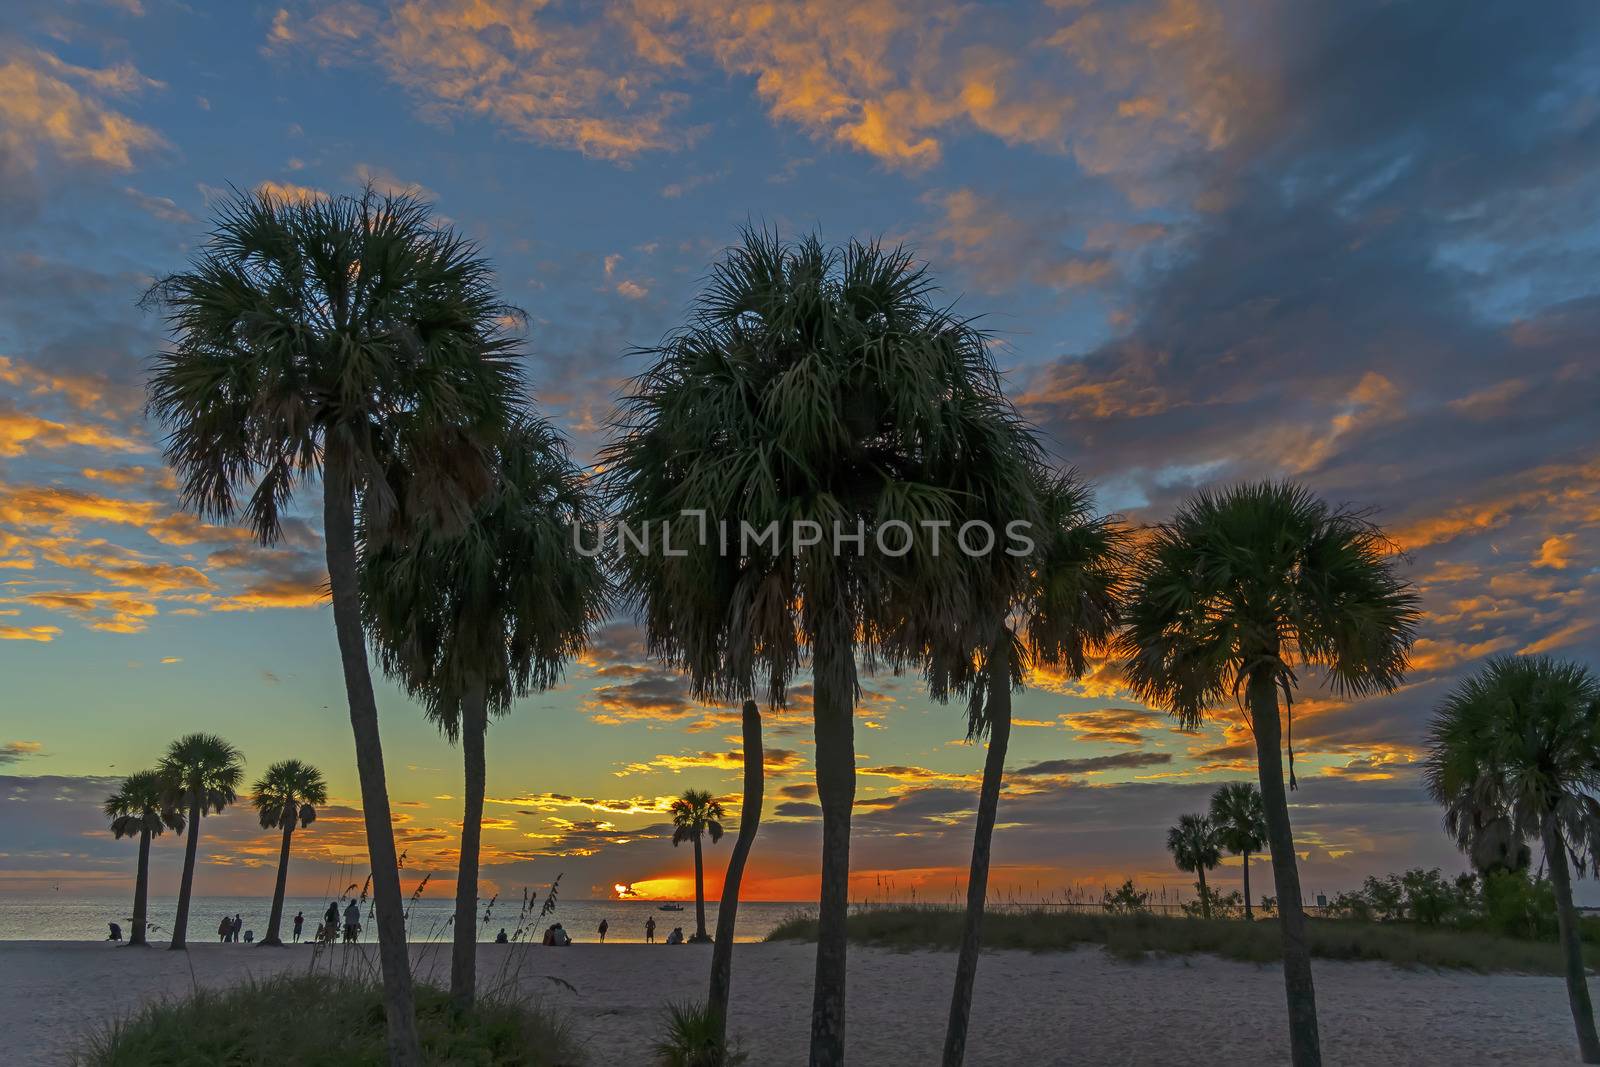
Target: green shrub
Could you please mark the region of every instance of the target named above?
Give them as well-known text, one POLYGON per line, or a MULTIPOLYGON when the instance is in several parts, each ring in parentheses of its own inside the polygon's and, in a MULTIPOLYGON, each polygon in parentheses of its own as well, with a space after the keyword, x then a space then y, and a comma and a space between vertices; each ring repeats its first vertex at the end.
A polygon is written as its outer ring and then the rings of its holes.
POLYGON ((666 1035, 655 1047, 658 1067, 737 1067, 745 1062, 746 1055, 734 1048, 723 1045, 719 1038, 718 1029, 707 1006, 702 1003, 670 1004, 664 1013, 663 1024, 666 1035))
MULTIPOLYGON (((379 1067, 387 1063, 386 1030, 381 987, 373 982, 320 974, 299 974, 253 980, 218 991, 200 990, 188 997, 149 1005, 129 1019, 118 1021, 89 1041, 76 1060, 84 1067, 304 1067, 379 1067)), ((425 1060, 430 1064, 493 1067, 572 1067, 583 1062, 580 1050, 564 1026, 530 1002, 490 997, 462 1018, 453 1016, 446 991, 420 984, 415 987, 417 1019, 425 1060)))

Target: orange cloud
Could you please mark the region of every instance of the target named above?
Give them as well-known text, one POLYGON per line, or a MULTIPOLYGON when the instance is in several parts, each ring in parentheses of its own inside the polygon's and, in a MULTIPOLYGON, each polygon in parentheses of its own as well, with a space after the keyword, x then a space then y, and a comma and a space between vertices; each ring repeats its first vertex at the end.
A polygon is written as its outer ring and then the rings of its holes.
POLYGON ((165 143, 156 131, 131 119, 107 105, 107 98, 161 87, 161 83, 145 77, 129 64, 100 69, 74 66, 47 52, 15 50, 0 58, 0 155, 13 165, 31 169, 37 165, 41 149, 48 149, 66 161, 87 163, 119 170, 132 169, 134 153, 159 147, 165 143))

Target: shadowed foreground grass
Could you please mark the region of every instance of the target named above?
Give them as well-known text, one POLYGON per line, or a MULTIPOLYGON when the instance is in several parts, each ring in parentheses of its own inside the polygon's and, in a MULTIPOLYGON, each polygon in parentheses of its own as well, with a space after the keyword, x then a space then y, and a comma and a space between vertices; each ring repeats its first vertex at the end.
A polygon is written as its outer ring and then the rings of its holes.
MULTIPOLYGON (((75 1061, 83 1067, 212 1067, 221 1063, 234 1067, 378 1067, 388 1062, 381 986, 338 976, 300 974, 248 981, 219 991, 202 990, 187 998, 150 1005, 91 1039, 75 1061)), ((417 1022, 427 1064, 493 1067, 573 1067, 583 1062, 582 1053, 564 1026, 531 1002, 516 1003, 496 998, 482 1003, 463 1020, 453 1020, 445 991, 421 984, 416 987, 417 1022)))
MULTIPOLYGON (((1148 953, 1175 954, 1209 953, 1233 960, 1266 963, 1281 960, 1278 924, 1269 918, 1250 923, 1233 920, 1207 920, 1151 915, 1118 916, 1099 912, 1071 913, 1045 910, 1028 912, 990 912, 983 921, 984 948, 1035 951, 1065 950, 1084 945, 1101 945, 1118 957, 1135 960, 1148 953)), ((1471 931, 1420 928, 1409 924, 1312 919, 1308 931, 1312 956, 1325 959, 1387 962, 1405 968, 1423 967, 1547 975, 1564 974, 1559 946, 1553 942, 1526 941, 1471 931)), ((881 947, 957 949, 964 915, 957 909, 906 907, 876 910, 850 915, 847 934, 852 941, 881 947)), ((767 936, 769 941, 816 939, 816 920, 803 915, 788 919, 767 936)), ((1600 958, 1595 945, 1584 946, 1591 968, 1600 958)))

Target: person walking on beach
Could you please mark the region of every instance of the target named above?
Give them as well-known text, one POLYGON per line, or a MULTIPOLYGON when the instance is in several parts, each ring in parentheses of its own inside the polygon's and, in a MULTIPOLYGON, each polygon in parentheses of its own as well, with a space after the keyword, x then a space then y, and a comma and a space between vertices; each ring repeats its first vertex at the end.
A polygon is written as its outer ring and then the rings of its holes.
POLYGON ((356 901, 352 900, 345 911, 344 934, 345 943, 356 943, 360 927, 360 910, 356 901))
POLYGON ((602 919, 598 927, 598 933, 600 941, 603 945, 605 941, 608 930, 608 920, 602 919))
POLYGON ((656 923, 654 917, 650 915, 647 919, 645 927, 645 939, 646 943, 655 943, 655 935, 656 923))
POLYGON ((293 922, 293 942, 298 943, 301 939, 304 920, 303 912, 297 912, 293 922))

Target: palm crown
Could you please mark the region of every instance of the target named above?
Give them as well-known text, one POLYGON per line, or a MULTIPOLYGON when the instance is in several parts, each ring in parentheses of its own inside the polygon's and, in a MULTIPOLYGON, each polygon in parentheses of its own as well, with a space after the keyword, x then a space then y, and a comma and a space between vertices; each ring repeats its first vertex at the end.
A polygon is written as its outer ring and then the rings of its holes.
POLYGON ((1168 830, 1167 847, 1179 869, 1188 872, 1197 872, 1217 866, 1221 859, 1221 848, 1216 830, 1207 816, 1196 814, 1187 814, 1180 816, 1177 824, 1168 830))
POLYGON ((546 422, 527 414, 516 421, 494 448, 495 485, 480 502, 474 520, 457 533, 443 533, 424 527, 403 538, 387 538, 367 547, 361 576, 362 608, 384 669, 426 702, 429 714, 453 740, 459 731, 461 701, 469 685, 483 684, 489 709, 502 712, 516 699, 558 683, 565 661, 583 649, 589 629, 605 611, 607 584, 600 562, 577 551, 572 528, 590 525, 596 519, 582 474, 569 458, 559 434, 546 422))
POLYGON ((964 605, 954 577, 964 557, 958 551, 930 552, 928 521, 959 522, 966 514, 1001 514, 1005 501, 1028 502, 1030 439, 1002 393, 982 332, 930 302, 933 284, 907 251, 854 242, 830 251, 813 237, 791 244, 750 231, 716 266, 687 327, 644 353, 653 360, 616 416, 620 436, 601 456, 618 517, 635 528, 670 526, 673 547, 687 556, 630 552, 622 560, 623 591, 641 600, 651 652, 686 670, 696 694, 738 699, 764 684, 771 701, 781 702, 805 643, 813 648, 813 668, 836 690, 855 691, 854 660, 840 640, 872 662, 908 595, 920 598, 916 617, 933 629, 952 627, 964 605), (797 520, 864 536, 863 549, 797 548, 788 533, 797 520), (777 523, 780 543, 741 543, 741 520, 758 533, 777 523), (894 521, 908 526, 885 534, 883 544, 894 553, 911 537, 917 546, 899 556, 877 551, 876 531, 894 521), (724 522, 734 550, 718 550, 724 522))
POLYGON ((1212 796, 1210 803, 1210 820, 1216 831, 1221 846, 1234 854, 1262 851, 1266 846, 1267 831, 1262 796, 1258 787, 1248 782, 1232 782, 1221 785, 1212 796))
POLYGON ((268 829, 309 826, 317 817, 316 807, 327 803, 328 791, 321 772, 312 766, 293 759, 273 763, 252 787, 252 803, 258 814, 261 828, 268 829))
POLYGON ((721 821, 726 817, 722 804, 707 791, 688 790, 679 798, 673 801, 670 809, 674 828, 672 839, 674 845, 694 840, 704 834, 710 837, 712 843, 716 843, 725 832, 721 821))
POLYGON ((1540 837, 1546 818, 1553 818, 1580 872, 1600 855, 1600 726, 1600 681, 1585 666, 1544 656, 1498 657, 1453 690, 1440 707, 1429 729, 1430 754, 1423 775, 1430 794, 1446 808, 1446 829, 1476 860, 1489 846, 1504 851, 1508 836, 1512 846, 1540 837))
POLYGON ((482 474, 475 435, 490 433, 521 388, 512 358, 515 341, 505 328, 521 314, 498 301, 488 266, 471 243, 432 222, 430 205, 408 196, 383 196, 369 189, 361 196, 289 201, 265 193, 240 195, 221 210, 217 224, 187 272, 165 277, 148 290, 146 302, 165 311, 174 343, 157 359, 149 387, 150 410, 170 427, 165 456, 180 477, 185 504, 203 515, 228 520, 241 509, 263 543, 276 540, 298 479, 336 462, 341 483, 363 494, 364 519, 381 524, 403 504, 449 520, 465 515, 482 474), (413 482, 403 494, 390 484, 404 454, 413 482))
POLYGON ((237 748, 218 736, 196 732, 180 738, 171 743, 158 768, 168 802, 175 808, 196 811, 203 815, 221 811, 237 800, 237 790, 243 778, 242 755, 237 748))
POLYGON ((154 769, 130 774, 104 803, 103 809, 114 837, 118 839, 147 833, 151 836, 160 836, 167 828, 182 834, 185 823, 184 813, 170 805, 161 774, 154 769))

